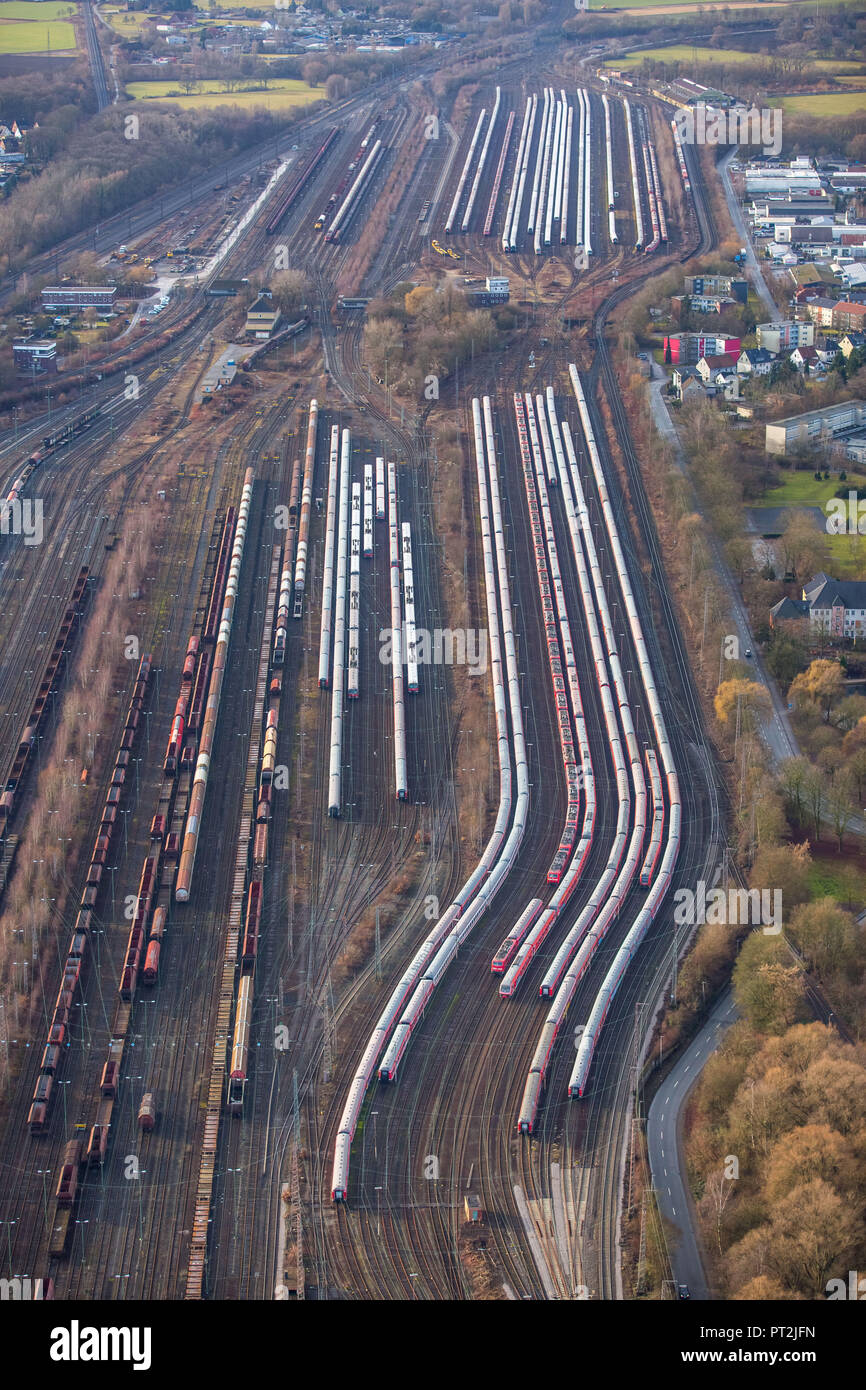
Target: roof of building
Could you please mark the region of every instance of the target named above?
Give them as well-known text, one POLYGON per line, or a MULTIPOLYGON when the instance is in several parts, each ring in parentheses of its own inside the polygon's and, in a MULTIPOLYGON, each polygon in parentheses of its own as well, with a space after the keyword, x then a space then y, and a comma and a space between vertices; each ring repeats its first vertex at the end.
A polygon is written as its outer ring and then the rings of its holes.
POLYGON ((798 285, 819 284, 831 285, 835 283, 836 277, 829 267, 812 263, 791 267, 789 273, 798 285))
POLYGON ((786 596, 773 606, 770 611, 770 616, 776 620, 788 620, 799 619, 809 615, 809 602, 793 599, 786 596))
POLYGON ((841 606, 862 608, 866 606, 866 581, 840 581, 823 575, 823 581, 816 590, 811 588, 807 598, 812 608, 825 609, 841 606))
POLYGON ((767 428, 786 427, 813 419, 832 418, 853 407, 862 411, 866 410, 866 402, 859 400, 846 400, 833 405, 819 408, 789 417, 767 422, 767 428))
POLYGON ((730 367, 735 366, 738 360, 738 353, 726 353, 715 355, 705 355, 701 360, 712 370, 721 370, 730 367))

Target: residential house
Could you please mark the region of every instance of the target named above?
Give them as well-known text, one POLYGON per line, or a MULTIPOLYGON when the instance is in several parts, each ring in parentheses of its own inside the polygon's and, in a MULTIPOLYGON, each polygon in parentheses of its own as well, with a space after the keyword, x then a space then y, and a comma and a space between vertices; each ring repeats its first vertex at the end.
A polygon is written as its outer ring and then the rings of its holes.
POLYGON ((820 327, 829 328, 833 326, 833 315, 838 301, 834 298, 822 296, 817 296, 807 301, 805 307, 808 319, 814 324, 820 327))
POLYGON ((847 360, 853 351, 863 349, 866 345, 866 332, 858 331, 852 331, 845 334, 841 339, 839 343, 839 349, 847 360))
POLYGON ((832 327, 838 331, 847 332, 851 330, 862 331, 866 328, 866 305, 849 300, 838 302, 834 310, 832 327))
POLYGON ((731 353, 717 355, 703 356, 696 365, 695 369, 705 386, 710 385, 723 388, 729 385, 732 378, 736 377, 738 354, 731 353))
POLYGON ((789 355, 789 359, 798 371, 805 373, 815 370, 820 365, 817 349, 813 347, 796 347, 789 355))
POLYGON ((736 369, 740 376, 766 376, 771 372, 775 359, 772 353, 764 348, 756 348, 752 349, 744 349, 737 360, 736 369))
POLYGON ((756 330, 758 345, 775 354, 801 346, 814 346, 815 324, 799 321, 785 321, 787 322, 759 324, 756 330))

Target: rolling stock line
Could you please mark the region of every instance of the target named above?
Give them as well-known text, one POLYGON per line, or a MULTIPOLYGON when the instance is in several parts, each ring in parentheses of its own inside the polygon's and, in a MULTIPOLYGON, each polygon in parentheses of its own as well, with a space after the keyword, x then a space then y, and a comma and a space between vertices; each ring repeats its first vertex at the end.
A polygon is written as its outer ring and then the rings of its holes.
POLYGON ((592 132, 591 113, 591 100, 589 91, 584 91, 585 111, 585 141, 583 177, 584 181, 584 191, 583 206, 584 220, 583 249, 587 257, 593 255, 593 250, 591 234, 592 186, 592 159, 591 136, 592 132))
MULTIPOLYGON (((425 980, 435 986, 478 920, 483 915, 509 873, 522 840, 529 803, 529 787, 512 615, 489 398, 485 398, 483 430, 480 401, 473 400, 474 433, 485 573, 485 579, 500 775, 500 802, 494 829, 475 870, 420 948, 392 995, 368 1042, 351 1085, 338 1128, 330 1193, 335 1203, 347 1200, 350 1151, 363 1100, 392 1027, 398 1026, 379 1071, 385 1070, 387 1080, 396 1073, 396 1049, 402 1054, 432 991, 425 988, 425 980), (517 795, 513 796, 510 742, 514 747, 517 795), (512 736, 509 740, 506 699, 510 708, 512 736), (502 647, 508 676, 502 674, 502 647), (504 641, 500 644, 500 615, 504 641)), ((392 534, 392 587, 399 560, 395 562, 396 536, 392 534)))
POLYGON ((620 909, 633 881, 645 831, 646 792, 632 716, 609 610, 569 430, 565 421, 563 431, 570 468, 570 480, 563 467, 561 482, 574 555, 604 709, 608 741, 617 776, 619 810, 616 833, 604 871, 577 920, 565 938, 541 986, 542 996, 551 997, 565 978, 541 1034, 526 1082, 517 1125, 523 1134, 532 1134, 552 1049, 569 1004, 598 947, 620 909), (631 771, 631 792, 619 728, 621 723, 631 771), (632 810, 634 814, 631 840, 625 852, 632 810), (613 693, 607 678, 608 667, 613 680, 613 693), (582 535, 586 554, 585 560, 579 543, 582 535), (601 620, 603 640, 596 616, 601 620), (568 966, 577 949, 577 959, 568 966))
POLYGON ((272 662, 275 666, 284 664, 288 631, 289 615, 292 592, 292 581, 298 536, 302 459, 297 455, 293 463, 289 497, 289 523, 280 580, 272 657, 272 662))
POLYGON ((540 213, 541 187, 543 172, 549 140, 549 131, 551 115, 552 94, 551 89, 545 88, 543 93, 542 114, 538 145, 536 151, 534 169, 527 224, 527 232, 534 234, 540 213))
POLYGON ((340 133, 339 128, 335 127, 329 131, 324 140, 302 169, 292 180, 289 187, 281 194, 278 204, 265 226, 265 232, 267 236, 275 235, 290 209, 301 195, 305 192, 307 186, 340 133))
POLYGON ((583 246, 585 231, 585 217, 584 204, 586 196, 586 183, 585 174, 586 152, 587 101, 585 90, 579 87, 577 94, 579 111, 578 134, 578 170, 576 212, 576 243, 579 248, 583 246))
POLYGON ((534 93, 527 101, 517 153, 514 178, 507 208, 502 240, 502 250, 507 253, 516 251, 518 247, 519 225, 525 184, 528 171, 532 137, 538 99, 534 93))
MULTIPOLYGON (((31 1135, 43 1135, 47 1129, 51 1103, 61 1059, 66 1046, 72 1010, 91 938, 94 911, 112 839, 116 833, 118 810, 130 757, 140 722, 152 666, 150 654, 141 658, 127 711, 126 721, 100 823, 63 970, 63 976, 49 1025, 39 1073, 26 1123, 31 1135)), ((108 1131, 96 1139, 102 1156, 108 1131)), ((92 1155, 92 1143, 87 1152, 92 1155)))
POLYGON ((552 238, 552 224, 556 193, 556 173, 559 160, 559 145, 562 129, 562 105, 551 88, 551 106, 539 196, 539 207, 535 233, 535 254, 540 254, 543 247, 550 246, 552 238))
POLYGON ((351 435, 349 430, 344 428, 341 437, 340 489, 337 540, 337 576, 336 580, 333 679, 331 707, 328 798, 328 817, 340 818, 342 806, 342 749, 344 714, 345 675, 346 615, 350 493, 351 479, 351 435))
POLYGON ((547 480, 550 485, 555 485, 557 481, 556 468, 554 454, 551 445, 544 397, 539 392, 535 399, 536 413, 531 408, 531 399, 529 403, 530 407, 528 412, 529 432, 533 450, 537 449, 539 436, 541 440, 547 471, 547 480))
MULTIPOLYGON (((558 714, 560 741, 567 791, 565 822, 557 851, 547 875, 548 882, 562 882, 542 915, 543 900, 536 898, 531 901, 497 951, 490 968, 496 973, 507 972, 499 993, 511 996, 536 952, 570 898, 582 874, 592 846, 596 814, 595 781, 569 621, 545 481, 537 444, 531 447, 523 400, 515 393, 514 406, 535 557, 537 579, 544 620, 552 685, 558 714), (579 842, 575 851, 581 785, 584 791, 584 813, 579 842), (563 664, 565 668, 573 715, 569 713, 563 664), (551 585, 556 596, 555 608, 550 595, 551 585), (576 740, 580 767, 575 758, 576 740)), ((532 412, 531 399, 527 394, 526 412, 532 412)))
POLYGON ((466 232, 469 228, 481 180, 485 167, 493 133, 495 128, 501 102, 501 89, 497 85, 494 103, 491 113, 485 138, 479 158, 469 196, 461 224, 461 231, 466 232))
POLYGON ((677 159, 681 177, 685 192, 691 195, 691 182, 683 151, 683 143, 679 128, 676 121, 672 119, 671 123, 677 159))
MULTIPOLYGON (((601 637, 597 615, 598 597, 593 592, 580 544, 581 525, 573 503, 569 478, 562 460, 560 481, 570 540, 577 573, 586 630, 589 635, 596 680, 617 787, 617 824, 606 865, 578 919, 556 957, 560 959, 586 931, 609 892, 621 862, 632 805, 625 762, 605 655, 610 655, 613 644, 606 604, 601 613, 605 641, 601 637)), ((513 975, 503 980, 502 994, 510 994, 529 960, 557 917, 564 900, 562 892, 563 885, 554 896, 549 912, 532 932, 522 948, 523 958, 516 961, 513 975)), ((616 700, 624 717, 624 728, 630 725, 630 713, 623 706, 624 693, 614 680, 616 700)))
POLYGON ((400 586, 400 551, 397 510, 396 463, 390 458, 387 465, 389 543, 389 574, 391 605, 392 687, 395 794, 398 801, 407 800, 408 790, 403 662, 403 629, 400 586))
POLYGON ((245 476, 234 539, 225 596, 213 660, 194 776, 175 890, 175 901, 184 903, 189 900, 202 816, 210 771, 210 764, 232 629, 234 610, 244 549, 254 475, 253 469, 248 469, 245 476))
POLYGON ((665 813, 662 784, 657 758, 654 750, 647 747, 646 754, 647 769, 652 793, 653 815, 650 840, 640 872, 640 884, 644 887, 650 886, 658 861, 661 850, 662 836, 665 813))
POLYGON ((605 526, 616 563, 627 618, 641 669, 641 681, 645 691, 667 791, 669 807, 666 842, 659 870, 642 909, 638 914, 610 967, 590 1012, 579 1046, 569 1085, 569 1096, 583 1097, 599 1036, 612 1001, 632 960, 670 888, 680 847, 682 807, 678 777, 668 737, 666 725, 620 540, 619 533, 577 368, 571 363, 569 370, 577 401, 591 466, 601 503, 605 526))
POLYGON ((362 553, 364 558, 372 559, 374 555, 374 470, 372 464, 364 463, 363 520, 363 542, 362 553))
POLYGON ((377 166, 384 152, 383 142, 377 139, 369 153, 330 225, 325 233, 325 242, 339 242, 355 216, 364 196, 370 185, 377 166))
POLYGON ((375 466, 376 472, 375 476, 376 480, 375 484, 376 488, 376 518, 383 521, 386 517, 385 502, 385 462, 383 457, 377 457, 375 466))
POLYGON ((362 509, 362 484, 356 481, 352 485, 351 508, 349 598, 349 625, 347 671, 347 694, 349 699, 358 699, 360 694, 360 576, 362 509))
POLYGON ((508 116, 505 133, 502 143, 499 157, 482 233, 485 237, 491 234, 492 229, 500 194, 502 179, 511 143, 516 113, 512 109, 508 116))
POLYGON ((565 91, 561 88, 560 93, 561 118, 556 173, 555 192, 553 206, 553 215, 557 222, 561 220, 564 201, 564 188, 566 145, 566 132, 568 124, 568 115, 571 109, 566 97, 565 91))
POLYGON ((486 109, 482 109, 477 119, 469 149, 458 182, 450 210, 444 226, 444 231, 447 236, 453 231, 458 214, 460 201, 473 163, 476 148, 487 113, 486 109))
MULTIPOLYGON (((610 1040, 603 1051, 603 1056, 597 1064, 605 1069, 600 1074, 599 1087, 603 1084, 612 1090, 616 1087, 616 1111, 610 1114, 610 1129, 608 1130, 609 1111, 599 1104, 591 1104, 587 1112, 590 1116, 591 1133, 599 1137, 592 1139, 593 1152, 610 1147, 612 1152, 618 1151, 617 1145, 621 1136, 620 1117, 623 1113, 620 1092, 623 1085, 627 1086, 627 1075, 623 1083, 620 1071, 614 1064, 619 1056, 623 1055, 623 1048, 628 1049, 632 1026, 632 1022, 628 999, 622 1004, 617 1017, 616 1034, 620 1047, 620 1053, 615 1055, 611 1050, 610 1040), (609 1132, 611 1137, 609 1142, 606 1137, 609 1132)), ((615 1209, 617 1186, 616 1178, 618 1171, 616 1164, 606 1166, 599 1180, 603 1191, 600 1199, 602 1215, 600 1229, 600 1235, 606 1255, 609 1242, 613 1239, 612 1232, 614 1228, 605 1214, 609 1208, 615 1209)), ((490 1093, 488 1083, 475 1082, 480 1073, 476 1072, 462 1102, 463 1106, 469 1105, 473 1114, 489 1104, 486 1098, 490 1093)), ((405 1244, 404 1260, 409 1257, 406 1252, 410 1252, 416 1248, 416 1242, 419 1250, 425 1246, 427 1240, 422 1223, 415 1219, 415 1209, 411 1208, 405 1217, 411 1232, 414 1228, 416 1232, 411 1245, 405 1244)), ((474 1159, 478 1154, 473 1146, 467 1147, 464 1134, 454 1133, 455 1143, 460 1137, 460 1142, 455 1154, 453 1173, 459 1173, 461 1182, 468 1168, 468 1156, 464 1163, 458 1155, 469 1152, 474 1159)), ((579 1192, 574 1199, 575 1210, 579 1207, 589 1179, 582 1176, 572 1181, 570 1169, 565 1169, 564 1174, 566 1182, 579 1187, 579 1192)), ((388 1233, 389 1245, 392 1239, 396 1242, 401 1238, 399 1234, 401 1222, 386 1219, 383 1200, 382 1228, 388 1233)), ((491 1141, 490 1152, 492 1158, 495 1149, 496 1158, 500 1158, 503 1172, 509 1163, 507 1145, 498 1141, 491 1141)), ((452 1228, 446 1211, 438 1212, 444 1249, 451 1238, 452 1228)), ((423 1143, 429 1145, 428 1133, 429 1127, 425 1121, 423 1128, 419 1117, 419 1123, 415 1125, 414 1144, 423 1143)), ((432 1072, 429 1059, 424 1059, 423 1073, 429 1076, 432 1085, 440 1086, 439 1072, 432 1072)), ((442 1135, 446 1130, 450 1134, 453 1127, 449 1125, 445 1128, 437 1122, 435 1143, 440 1152, 442 1147, 442 1135)), ((613 1296, 609 1291, 610 1283, 610 1276, 606 1266, 602 1270, 602 1278, 605 1296, 613 1296)), ((368 1162, 372 1162, 372 1152, 371 1127, 368 1123, 366 1130, 368 1162)), ((510 1256, 506 1246, 500 1243, 500 1254, 506 1268, 510 1268, 510 1256)), ((643 993, 635 993, 630 987, 627 992, 629 998, 643 998, 643 993)), ((403 1200, 401 1187, 397 1189, 396 1203, 399 1207, 403 1200)), ((395 1254, 394 1258, 396 1271, 401 1268, 399 1255, 395 1254)), ((380 1277, 384 1280, 393 1279, 395 1275, 383 1272, 380 1277)), ((463 1012, 467 1027, 471 1016, 465 1008, 463 1012)), ((456 1079, 454 1069, 449 1069, 449 1077, 452 1082, 456 1079)), ((515 1282, 513 1287, 518 1290, 522 1287, 527 1287, 525 1283, 515 1282)), ((655 961, 659 960, 659 942, 655 948, 655 961)), ((410 1268, 426 1268, 420 1264, 413 1264, 410 1268)), ((615 1025, 609 1019, 608 1026, 613 1030, 615 1025)), ((410 1289, 409 1283, 404 1281, 405 1291, 410 1289)), ((365 1229, 370 1230, 369 1217, 365 1229)), ((494 1125, 493 1135, 499 1134, 494 1125)), ((372 1225, 375 1232, 375 1214, 372 1225)), ((411 1202, 411 1196, 407 1195, 406 1200, 411 1202)), ((574 1128, 570 1124, 569 1135, 574 1128)), ((417 1070, 413 1069, 413 1080, 417 1070)), ((380 1141, 381 1137, 381 1116, 380 1118, 380 1141)), ((499 1034, 500 1045, 503 1035, 499 1034)), ((527 1278, 524 1270, 522 1277, 527 1278)), ((620 993, 625 997, 625 990, 620 993)), ((422 1278, 426 1278, 426 1274, 422 1274, 422 1278)), ((608 1036, 613 1037, 613 1031, 608 1036)), ((363 1163, 363 1156, 359 1161, 363 1163)))
POLYGON ((22 727, 14 759, 7 772, 0 801, 0 835, 6 835, 21 799, 28 770, 47 722, 49 699, 55 699, 57 692, 56 681, 65 677, 71 646, 79 631, 88 596, 89 569, 84 565, 80 571, 52 647, 44 665, 38 689, 22 727))
POLYGON ((300 516, 298 531, 297 552, 294 581, 294 595, 293 618, 299 620, 302 616, 305 590, 310 521, 317 438, 318 418, 318 401, 314 398, 310 402, 304 461, 300 516))
MULTIPOLYGON (((134 1239, 138 1242, 139 1223, 138 1200, 136 1200, 135 1214, 129 1211, 129 1201, 124 1202, 121 1209, 116 1200, 113 1208, 113 1222, 104 1225, 104 1229, 117 1230, 117 1240, 113 1240, 111 1247, 111 1259, 107 1263, 102 1259, 97 1258, 96 1262, 90 1261, 80 1269, 85 1270, 79 1278, 78 1271, 78 1261, 71 1271, 71 1277, 74 1276, 80 1287, 92 1287, 94 1281, 102 1292, 103 1297, 110 1297, 113 1286, 110 1281, 112 1276, 99 1271, 117 1268, 120 1261, 120 1269, 133 1269, 133 1275, 143 1289, 160 1287, 160 1280, 167 1276, 167 1264, 160 1265, 160 1270, 148 1267, 140 1270, 136 1264, 131 1247, 131 1237, 121 1233, 121 1225, 115 1227, 114 1222, 115 1217, 118 1223, 125 1223, 129 1217, 128 1233, 135 1233, 134 1239)), ((164 1252, 168 1255, 174 1243, 174 1237, 168 1226, 171 1218, 164 1218, 163 1213, 159 1212, 154 1213, 152 1208, 145 1210, 145 1226, 146 1238, 152 1237, 155 1244, 160 1243, 160 1227, 163 1227, 163 1244, 164 1252)), ((206 1018, 192 1020, 196 1012, 194 1008, 189 1016, 190 1022, 190 1040, 194 1037, 203 1037, 207 1024, 206 1018)), ((28 1246, 35 1250, 35 1240, 38 1235, 26 1234, 22 1228, 22 1237, 25 1241, 24 1245, 17 1241, 25 1251, 28 1246)), ((182 1124, 182 1110, 178 1099, 178 1103, 172 1114, 172 1127, 182 1124)), ((172 545, 172 556, 179 562, 181 555, 184 563, 189 554, 189 537, 186 537, 187 550, 181 550, 175 558, 175 550, 178 546, 172 545)), ((174 1067, 174 1053, 169 1059, 167 1053, 167 1062, 165 1062, 165 1077, 174 1067)), ((94 1194, 90 1192, 89 1203, 89 1209, 93 1212, 93 1202, 100 1201, 99 1190, 94 1194)), ((129 472, 129 480, 138 482, 139 474, 139 466, 129 472)), ((168 1153, 167 1144, 163 1144, 159 1137, 154 1141, 163 1152, 163 1159, 168 1153)), ((186 1224, 179 1215, 177 1221, 177 1229, 186 1224)), ((14 1201, 10 1191, 6 1191, 6 1202, 14 1201)), ((186 1050, 186 1055, 192 1055, 192 1040, 186 1050)), ((93 1243, 89 1240, 88 1247, 88 1254, 93 1251, 93 1243)), ((192 1112, 192 1119, 196 1120, 197 1106, 192 1112)), ((78 1240, 79 1227, 75 1227, 75 1240, 78 1240)), ((130 771, 126 771, 126 781, 129 785, 130 771)), ((76 1093, 70 1093, 71 1105, 76 1105, 71 1096, 76 1093)), ((196 493, 202 493, 203 488, 195 488, 196 493)), ((182 528, 178 528, 178 535, 184 535, 182 528)), ((99 1072, 96 1072, 95 1081, 99 1081, 99 1072)), ((42 1230, 42 1219, 37 1226, 42 1230)), ((75 1115, 75 1109, 71 1108, 71 1115, 75 1115)), ((13 1208, 13 1212, 22 1210, 20 1208, 13 1208)), ((132 1117, 135 1121, 135 1111, 132 1111, 132 1117)), ((102 1241, 96 1247, 107 1244, 102 1241)), ((100 488, 105 484, 100 479, 100 488)), ((188 982, 192 986, 192 975, 188 982)), ((168 734, 168 727, 165 727, 165 734, 168 734)), ((138 774, 136 774, 136 783, 138 783, 138 774)), ((32 1230, 33 1226, 28 1226, 28 1230, 32 1230)), ((107 1248, 102 1255, 107 1255, 107 1248)), ((160 1168, 157 1162, 157 1173, 160 1168)), ((29 1260, 24 1257, 27 1265, 29 1260)), ((183 1050, 178 1047, 178 1053, 183 1050)), ((83 1235, 83 1226, 80 1231, 83 1235)), ((161 1188, 166 1185, 161 1183, 161 1188)), ((120 816, 117 823, 120 824, 120 816)), ((78 1090, 78 1082, 75 1089, 78 1090)), ((117 1118, 117 1110, 114 1117, 117 1118)), ((89 1232, 93 1232, 92 1226, 89 1232)), ((125 1224, 122 1229, 126 1230, 125 1224)))
POLYGON ((623 98, 623 106, 625 117, 632 185, 632 192, 636 231, 636 237, 635 250, 642 250, 644 246, 644 228, 638 171, 630 104, 627 98, 623 98))
POLYGON ((319 688, 328 688, 330 681, 330 651, 334 593, 334 567, 337 501, 339 486, 339 470, 340 436, 339 426, 333 425, 331 430, 325 536, 325 546, 322 588, 322 600, 318 678, 319 688))
POLYGON ((560 242, 564 245, 568 240, 570 183, 572 164, 573 127, 574 121, 574 106, 569 103, 567 109, 565 148, 561 193, 561 211, 560 242))
POLYGON ((644 113, 642 108, 637 108, 636 115, 640 132, 641 158, 643 166, 652 235, 652 240, 645 246, 645 253, 648 254, 657 249, 661 240, 656 191, 652 175, 644 113))
MULTIPOLYGON (((641 678, 668 784, 671 828, 659 877, 620 947, 589 1014, 586 1043, 581 1038, 576 1065, 569 1083, 569 1095, 583 1095, 594 1051, 611 1002, 629 964, 670 885, 672 869, 678 851, 680 806, 678 783, 651 668, 598 453, 578 374, 572 365, 571 375, 593 472, 601 502, 634 645, 641 668, 641 678)), ((532 1134, 553 1047, 575 991, 604 932, 629 889, 638 869, 644 830, 638 809, 628 856, 612 893, 567 971, 568 960, 580 938, 573 928, 541 987, 550 995, 559 988, 541 1035, 526 1084, 517 1127, 525 1134, 532 1134)), ((576 458, 572 446, 569 450, 589 559, 593 562, 591 533, 586 530, 588 518, 577 475, 576 458)), ((595 584, 597 601, 603 593, 599 569, 595 584)), ((630 740, 633 782, 636 776, 635 749, 630 740)))
POLYGON ((613 174, 612 143, 612 129, 609 98, 603 93, 602 98, 605 120, 606 177, 607 183, 608 232, 611 245, 617 244, 618 239, 615 216, 615 192, 613 174))
POLYGON ((414 584, 411 533, 411 526, 409 522, 402 522, 402 555, 403 563, 406 666, 407 670, 406 689, 409 694, 417 694, 419 690, 418 661, 414 595, 414 584))

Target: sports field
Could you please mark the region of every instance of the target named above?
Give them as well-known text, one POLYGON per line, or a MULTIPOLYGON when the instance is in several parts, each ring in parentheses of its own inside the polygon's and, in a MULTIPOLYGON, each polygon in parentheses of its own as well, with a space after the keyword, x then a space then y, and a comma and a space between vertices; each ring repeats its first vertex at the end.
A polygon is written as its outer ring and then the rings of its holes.
MULTIPOLYGON (((761 61, 763 54, 741 50, 717 49, 684 45, 673 45, 666 47, 636 50, 623 58, 607 60, 605 66, 626 70, 640 66, 644 59, 670 63, 699 64, 707 63, 722 64, 731 64, 761 61)), ((820 70, 837 74, 856 73, 864 66, 858 62, 839 60, 814 60, 812 65, 820 70)))
POLYGON ((806 113, 821 117, 846 116, 866 109, 866 90, 849 92, 837 92, 826 94, 798 95, 782 98, 783 109, 806 113))
POLYGON ((260 87, 250 90, 225 91, 218 79, 201 80, 194 92, 186 93, 176 81, 131 82, 127 84, 126 91, 130 97, 139 100, 157 100, 171 103, 189 109, 206 109, 219 106, 262 107, 271 110, 282 110, 310 103, 325 97, 325 87, 313 87, 298 79, 276 79, 265 89, 260 87))

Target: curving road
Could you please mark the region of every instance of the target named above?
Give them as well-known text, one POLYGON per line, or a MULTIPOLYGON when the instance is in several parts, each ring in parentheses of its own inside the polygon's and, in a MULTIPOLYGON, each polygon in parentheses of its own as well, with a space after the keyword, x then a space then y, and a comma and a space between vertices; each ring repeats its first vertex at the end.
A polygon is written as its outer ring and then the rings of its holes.
POLYGON ((721 997, 702 1028, 659 1089, 650 1106, 647 1122, 647 1141, 653 1185, 660 1214, 680 1233, 677 1243, 668 1253, 675 1282, 688 1285, 692 1299, 706 1300, 713 1296, 707 1284, 696 1234, 696 1225, 692 1212, 692 1199, 683 1176, 686 1170, 684 1158, 680 1151, 681 1119, 684 1104, 708 1059, 721 1043, 724 1032, 738 1018, 732 992, 729 988, 721 997))

